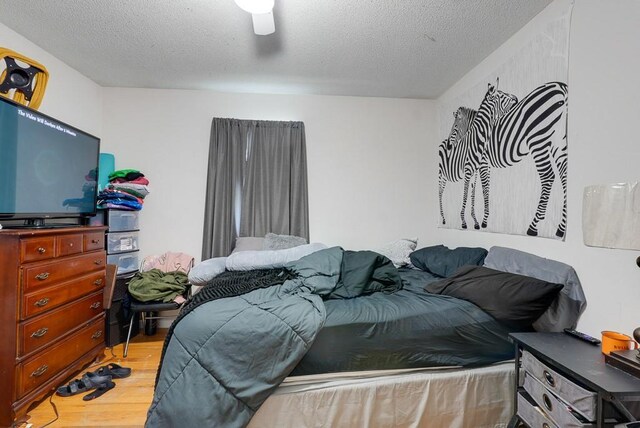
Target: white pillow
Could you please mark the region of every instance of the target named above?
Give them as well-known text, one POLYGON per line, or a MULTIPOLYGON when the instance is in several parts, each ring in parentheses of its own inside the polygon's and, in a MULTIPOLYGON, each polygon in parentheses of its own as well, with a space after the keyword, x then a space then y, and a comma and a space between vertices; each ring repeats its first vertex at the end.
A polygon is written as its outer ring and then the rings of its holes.
POLYGON ((417 244, 417 238, 413 239, 401 239, 390 242, 375 249, 373 251, 383 255, 391 260, 395 267, 400 267, 405 266, 411 263, 409 256, 415 249, 417 244))
POLYGON ((205 285, 216 276, 225 271, 225 267, 226 257, 219 257, 206 260, 194 266, 190 271, 188 275, 189 282, 193 285, 205 285))
POLYGON ((311 253, 327 248, 326 245, 319 243, 312 243, 291 248, 279 250, 268 251, 244 251, 232 254, 226 260, 226 269, 232 271, 240 271, 258 269, 282 268, 286 263, 297 260, 311 253))

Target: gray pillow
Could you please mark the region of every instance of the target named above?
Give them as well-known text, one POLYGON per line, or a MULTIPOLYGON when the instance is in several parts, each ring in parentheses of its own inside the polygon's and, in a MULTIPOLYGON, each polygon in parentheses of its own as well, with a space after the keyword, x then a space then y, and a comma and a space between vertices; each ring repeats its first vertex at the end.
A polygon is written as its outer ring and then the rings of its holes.
POLYGON ((553 332, 561 332, 566 328, 575 328, 581 313, 586 309, 586 298, 575 270, 569 265, 553 260, 548 259, 514 249, 494 246, 490 249, 483 266, 498 270, 528 276, 553 283, 564 284, 563 288, 549 308, 532 326, 538 331, 553 332))
POLYGON ((263 250, 264 240, 266 238, 260 237, 237 237, 234 249, 233 248, 232 254, 240 251, 254 251, 263 250))
POLYGON ((278 250, 291 248, 307 244, 307 240, 301 237, 290 235, 281 235, 270 233, 265 235, 262 249, 267 250, 278 250))

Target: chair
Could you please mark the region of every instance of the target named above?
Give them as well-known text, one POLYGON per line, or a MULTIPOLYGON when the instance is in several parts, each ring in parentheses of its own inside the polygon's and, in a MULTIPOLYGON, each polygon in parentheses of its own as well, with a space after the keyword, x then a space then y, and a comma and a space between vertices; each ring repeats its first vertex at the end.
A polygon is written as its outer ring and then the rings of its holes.
MULTIPOLYGON (((161 316, 153 315, 163 311, 170 311, 180 309, 184 303, 154 301, 144 302, 138 300, 130 295, 131 304, 130 306, 131 316, 128 334, 123 355, 126 359, 128 352, 128 348, 134 320, 136 313, 140 313, 143 322, 146 325, 147 320, 151 320, 173 318, 173 316, 161 316)), ((140 272, 145 272, 151 269, 159 269, 165 272, 182 271, 188 274, 194 263, 194 258, 183 253, 172 253, 168 252, 158 256, 150 256, 145 258, 141 263, 140 272)), ((191 295, 191 284, 186 284, 186 290, 182 295, 186 301, 191 295)))
POLYGON ((116 283, 117 265, 111 264, 106 264, 106 282, 104 290, 103 301, 103 307, 106 311, 111 308, 112 301, 116 283))

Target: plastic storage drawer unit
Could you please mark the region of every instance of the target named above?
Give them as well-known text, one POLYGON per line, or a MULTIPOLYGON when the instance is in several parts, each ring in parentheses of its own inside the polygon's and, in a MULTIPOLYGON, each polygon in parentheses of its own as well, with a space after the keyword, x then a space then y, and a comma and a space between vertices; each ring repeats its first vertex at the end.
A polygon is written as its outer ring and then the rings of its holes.
POLYGON ((117 265, 117 275, 119 275, 132 272, 138 269, 139 263, 139 251, 134 251, 134 252, 115 254, 107 256, 107 263, 117 265))
POLYGON ((111 209, 106 210, 106 223, 109 232, 128 231, 139 230, 139 211, 131 211, 111 209))
POLYGON ((129 252, 139 250, 138 237, 138 232, 125 232, 111 233, 111 232, 106 234, 107 250, 107 254, 113 254, 125 252, 129 252))

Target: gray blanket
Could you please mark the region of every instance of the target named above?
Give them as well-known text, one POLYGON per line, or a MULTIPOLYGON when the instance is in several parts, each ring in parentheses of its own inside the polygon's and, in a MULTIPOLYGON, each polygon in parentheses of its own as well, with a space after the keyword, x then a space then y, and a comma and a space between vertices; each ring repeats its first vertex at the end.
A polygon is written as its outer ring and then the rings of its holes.
POLYGON ((397 281, 397 289, 401 286, 397 272, 389 260, 374 253, 354 255, 336 247, 314 253, 286 266, 295 274, 295 278, 273 287, 256 290, 244 295, 212 301, 195 309, 174 326, 173 333, 167 348, 146 423, 146 427, 245 427, 260 406, 300 361, 312 344, 326 317, 322 296, 329 298, 353 297, 359 293, 378 291, 394 291, 393 283, 397 281), (350 270, 344 266, 344 259, 364 266, 367 259, 370 265, 366 275, 351 275, 341 278, 341 272, 350 270))

